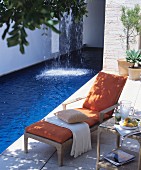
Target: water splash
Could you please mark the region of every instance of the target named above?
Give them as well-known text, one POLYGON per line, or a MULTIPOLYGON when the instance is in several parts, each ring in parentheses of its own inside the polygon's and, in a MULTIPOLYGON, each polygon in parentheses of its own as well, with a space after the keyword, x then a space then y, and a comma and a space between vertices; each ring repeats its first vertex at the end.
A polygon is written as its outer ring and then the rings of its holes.
POLYGON ((43 78, 46 79, 48 77, 54 76, 52 77, 57 76, 82 76, 87 74, 90 73, 90 70, 86 69, 76 69, 72 68, 74 69, 68 69, 60 68, 58 69, 44 70, 41 74, 37 75, 36 78, 38 80, 43 78))
POLYGON ((68 16, 66 12, 64 15, 65 22, 66 26, 66 32, 67 38, 71 37, 69 36, 69 32, 70 26, 71 26, 73 22, 72 21, 72 10, 70 10, 70 14, 68 16))

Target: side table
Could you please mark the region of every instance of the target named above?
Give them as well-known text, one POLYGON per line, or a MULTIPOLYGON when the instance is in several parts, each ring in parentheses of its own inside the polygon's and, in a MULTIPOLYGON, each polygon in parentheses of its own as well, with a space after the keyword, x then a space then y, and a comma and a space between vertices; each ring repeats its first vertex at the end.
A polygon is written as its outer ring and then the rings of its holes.
POLYGON ((128 137, 134 139, 138 141, 140 145, 139 153, 134 152, 124 148, 124 147, 119 148, 129 153, 135 155, 135 160, 125 164, 121 166, 116 166, 107 161, 102 158, 100 160, 100 138, 102 133, 106 132, 116 134, 116 146, 118 149, 120 144, 120 134, 116 131, 114 127, 114 122, 115 124, 114 118, 112 118, 99 125, 98 129, 97 144, 97 157, 96 170, 100 170, 98 169, 103 168, 109 170, 141 170, 141 164, 140 166, 141 158, 141 134, 135 134, 128 137))

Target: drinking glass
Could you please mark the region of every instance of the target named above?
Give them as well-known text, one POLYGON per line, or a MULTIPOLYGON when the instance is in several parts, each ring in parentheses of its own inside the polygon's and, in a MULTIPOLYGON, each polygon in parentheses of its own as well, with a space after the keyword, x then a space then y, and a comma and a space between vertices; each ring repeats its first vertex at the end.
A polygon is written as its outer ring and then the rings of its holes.
POLYGON ((119 124, 119 123, 121 120, 121 114, 119 112, 115 112, 115 124, 119 124))
POLYGON ((121 116, 121 120, 124 121, 124 119, 128 117, 130 115, 128 114, 133 114, 134 110, 133 106, 132 108, 131 105, 132 102, 131 101, 123 100, 120 102, 120 110, 121 116))

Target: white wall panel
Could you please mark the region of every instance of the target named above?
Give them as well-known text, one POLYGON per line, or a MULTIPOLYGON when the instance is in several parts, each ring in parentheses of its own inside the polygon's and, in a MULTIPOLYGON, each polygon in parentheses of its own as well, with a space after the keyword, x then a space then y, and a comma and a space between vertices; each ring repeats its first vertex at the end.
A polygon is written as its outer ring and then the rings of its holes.
POLYGON ((91 1, 88 1, 88 5, 87 7, 88 13, 88 17, 84 17, 83 22, 83 44, 87 44, 88 47, 103 47, 104 39, 104 29, 105 11, 105 0, 95 0, 91 1))
MULTIPOLYGON (((13 47, 8 48, 6 40, 2 40, 1 36, 3 32, 4 28, 1 28, 0 31, 0 76, 14 71, 43 61, 49 58, 50 58, 51 50, 51 40, 47 37, 42 35, 43 31, 42 29, 40 30, 38 29, 34 31, 26 31, 28 32, 28 36, 29 46, 25 48, 25 53, 24 55, 19 52, 19 46, 13 47)), ((49 33, 48 34, 49 36, 49 33)))

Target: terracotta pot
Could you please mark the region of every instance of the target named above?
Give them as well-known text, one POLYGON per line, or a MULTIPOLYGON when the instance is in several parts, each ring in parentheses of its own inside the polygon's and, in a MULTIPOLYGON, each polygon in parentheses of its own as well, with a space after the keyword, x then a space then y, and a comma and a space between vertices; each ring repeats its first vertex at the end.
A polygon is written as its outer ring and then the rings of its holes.
POLYGON ((141 79, 140 75, 141 77, 141 68, 128 68, 129 75, 129 79, 132 80, 140 80, 141 79))
POLYGON ((116 60, 118 61, 118 63, 119 75, 128 76, 129 75, 128 72, 128 67, 134 66, 132 65, 134 64, 127 62, 125 58, 121 58, 121 59, 116 60))

